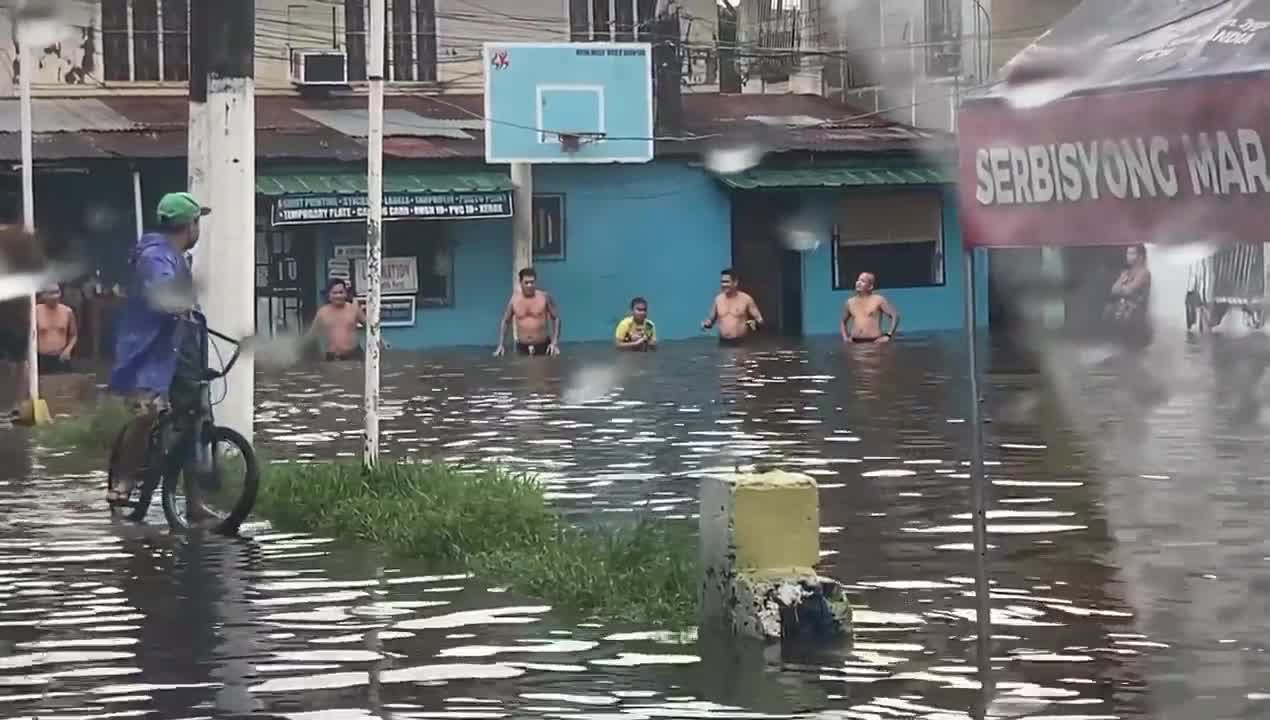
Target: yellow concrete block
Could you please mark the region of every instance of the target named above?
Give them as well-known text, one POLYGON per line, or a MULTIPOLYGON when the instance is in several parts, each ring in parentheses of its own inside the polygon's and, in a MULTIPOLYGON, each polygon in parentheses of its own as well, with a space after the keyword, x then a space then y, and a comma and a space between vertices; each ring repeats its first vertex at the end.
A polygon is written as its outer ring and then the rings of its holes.
POLYGON ((819 511, 817 486, 810 476, 780 471, 738 476, 734 481, 731 524, 732 528, 732 542, 736 555, 734 567, 738 570, 765 570, 785 568, 810 568, 817 564, 819 557, 819 511))
POLYGON ((18 408, 18 415, 15 419, 15 424, 26 425, 45 425, 50 424, 52 420, 47 403, 43 398, 23 401, 18 408))

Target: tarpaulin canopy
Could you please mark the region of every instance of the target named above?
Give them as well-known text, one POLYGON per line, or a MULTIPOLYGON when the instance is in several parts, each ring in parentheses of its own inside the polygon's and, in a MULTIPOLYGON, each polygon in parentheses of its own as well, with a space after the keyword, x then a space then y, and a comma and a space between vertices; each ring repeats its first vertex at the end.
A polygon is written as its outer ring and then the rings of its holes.
POLYGON ((1270 240, 1270 172, 1266 153, 1270 138, 1270 0, 1087 0, 1005 67, 1003 80, 968 97, 959 113, 959 183, 966 245, 1000 247, 1203 242, 1262 242, 1270 240))

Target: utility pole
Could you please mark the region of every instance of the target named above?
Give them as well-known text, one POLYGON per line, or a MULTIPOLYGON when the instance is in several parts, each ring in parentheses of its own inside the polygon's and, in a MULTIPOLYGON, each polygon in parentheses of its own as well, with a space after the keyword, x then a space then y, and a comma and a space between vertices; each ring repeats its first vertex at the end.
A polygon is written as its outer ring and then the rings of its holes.
MULTIPOLYGON (((255 223, 254 0, 202 0, 204 26, 194 31, 206 33, 207 63, 207 201, 197 198, 212 208, 213 232, 201 257, 215 257, 215 263, 208 263, 203 303, 211 327, 231 337, 246 337, 254 334, 255 223)), ((239 432, 250 441, 253 436, 254 358, 246 351, 226 380, 225 398, 218 407, 218 422, 239 432)), ((228 348, 218 348, 222 357, 229 355, 228 348)))
POLYGON ((363 464, 366 469, 373 469, 378 463, 379 441, 380 361, 381 357, 380 328, 380 306, 382 287, 383 157, 385 45, 386 0, 372 0, 369 4, 369 31, 367 55, 367 76, 369 84, 367 190, 367 306, 366 310, 367 340, 364 399, 365 425, 363 464))
MULTIPOLYGON (((216 0, 192 0, 190 7, 189 38, 189 97, 187 175, 187 190, 200 202, 209 203, 207 176, 209 132, 208 127, 207 98, 209 27, 208 17, 209 9, 216 0)), ((202 220, 202 242, 195 248, 193 269, 197 287, 206 287, 209 281, 207 273, 213 264, 210 260, 212 244, 209 240, 215 235, 212 226, 216 217, 208 216, 202 220)))

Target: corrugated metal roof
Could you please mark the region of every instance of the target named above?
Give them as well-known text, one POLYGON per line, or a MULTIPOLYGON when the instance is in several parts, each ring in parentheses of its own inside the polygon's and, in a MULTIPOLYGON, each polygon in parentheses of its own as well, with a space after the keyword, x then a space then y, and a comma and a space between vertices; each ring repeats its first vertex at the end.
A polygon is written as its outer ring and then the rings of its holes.
MULTIPOLYGON (((367 187, 365 174, 342 172, 337 169, 330 172, 321 172, 306 170, 285 173, 281 172, 256 176, 256 193, 268 196, 307 194, 365 194, 367 187)), ((449 174, 429 174, 395 173, 389 171, 384 174, 384 192, 442 193, 510 191, 513 186, 508 176, 497 173, 477 173, 465 172, 449 174)))
MULTIPOLYGON (((92 98, 32 98, 32 132, 37 133, 51 133, 93 131, 122 131, 138 129, 138 125, 99 100, 92 98)), ((20 133, 20 108, 18 99, 0 99, 0 133, 20 133)))
MULTIPOLYGON (((386 109, 384 113, 384 136, 443 137, 462 140, 474 140, 474 136, 456 125, 465 121, 425 118, 408 110, 396 109, 386 109)), ((312 109, 296 108, 295 112, 349 137, 364 138, 368 135, 369 118, 367 109, 312 109)), ((477 131, 482 129, 478 121, 477 131)))
MULTIPOLYGON (((819 96, 805 95, 688 94, 683 95, 683 127, 677 140, 656 142, 657 157, 690 157, 702 155, 718 140, 767 133, 769 152, 863 153, 930 151, 952 136, 902 125, 819 96)), ((87 98, 37 99, 34 114, 36 128, 35 155, 38 161, 131 158, 185 158, 185 127, 188 117, 188 99, 178 95, 87 98)), ((256 102, 257 157, 262 160, 360 161, 365 159, 365 98, 353 95, 313 98, 282 95, 260 95, 256 102)), ((385 154, 391 157, 427 159, 454 158, 483 159, 482 121, 472 116, 483 108, 481 95, 389 95, 384 101, 397 126, 385 138, 385 154)), ((19 159, 16 101, 0 100, 0 107, 13 109, 9 126, 0 119, 0 161, 19 159)))
POLYGON ((954 181, 953 175, 936 168, 920 168, 810 168, 788 169, 754 169, 734 175, 719 176, 720 180, 733 188, 746 190, 790 188, 949 184, 954 181))

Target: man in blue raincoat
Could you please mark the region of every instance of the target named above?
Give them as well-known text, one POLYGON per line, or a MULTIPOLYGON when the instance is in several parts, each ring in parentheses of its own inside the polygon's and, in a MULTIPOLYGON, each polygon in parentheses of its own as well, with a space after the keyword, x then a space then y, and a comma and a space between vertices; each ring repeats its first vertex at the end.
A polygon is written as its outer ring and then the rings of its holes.
POLYGON ((185 254, 198 243, 200 219, 211 212, 186 191, 164 195, 157 206, 158 231, 143 234, 132 254, 133 279, 117 325, 114 362, 109 381, 110 390, 127 398, 141 421, 135 424, 123 447, 122 467, 126 469, 123 481, 111 489, 109 501, 125 502, 144 472, 145 447, 154 419, 169 403, 169 395, 182 352, 188 352, 191 328, 188 318, 195 303, 191 270, 185 254))

